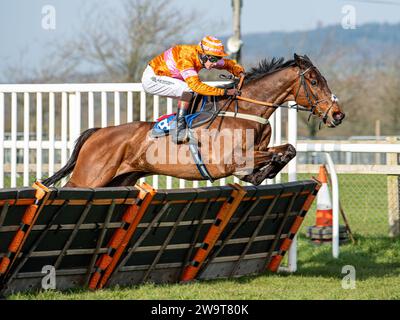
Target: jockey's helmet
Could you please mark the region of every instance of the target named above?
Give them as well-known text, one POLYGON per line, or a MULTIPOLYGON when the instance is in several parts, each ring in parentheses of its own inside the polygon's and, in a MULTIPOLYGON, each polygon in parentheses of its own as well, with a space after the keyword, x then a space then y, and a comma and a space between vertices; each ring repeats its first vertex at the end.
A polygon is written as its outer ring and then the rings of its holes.
POLYGON ((228 56, 228 55, 224 50, 224 46, 221 40, 218 39, 212 36, 205 36, 201 41, 198 46, 199 52, 206 55, 220 57, 228 56))

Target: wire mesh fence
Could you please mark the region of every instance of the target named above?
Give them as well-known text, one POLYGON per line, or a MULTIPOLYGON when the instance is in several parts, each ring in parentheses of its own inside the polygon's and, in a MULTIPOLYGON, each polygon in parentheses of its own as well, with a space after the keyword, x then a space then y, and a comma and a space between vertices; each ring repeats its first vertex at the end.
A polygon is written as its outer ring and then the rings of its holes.
MULTIPOLYGON (((354 234, 359 234, 365 236, 388 236, 389 232, 389 226, 388 222, 389 208, 395 206, 394 198, 389 196, 387 185, 388 176, 381 174, 338 174, 339 184, 339 197, 341 206, 351 229, 354 234)), ((306 226, 315 225, 316 206, 317 202, 315 201, 310 209, 306 219, 303 224, 303 230, 306 226)), ((311 177, 306 174, 299 174, 297 178, 302 179, 311 177)), ((340 215, 340 224, 345 225, 344 219, 340 215)))

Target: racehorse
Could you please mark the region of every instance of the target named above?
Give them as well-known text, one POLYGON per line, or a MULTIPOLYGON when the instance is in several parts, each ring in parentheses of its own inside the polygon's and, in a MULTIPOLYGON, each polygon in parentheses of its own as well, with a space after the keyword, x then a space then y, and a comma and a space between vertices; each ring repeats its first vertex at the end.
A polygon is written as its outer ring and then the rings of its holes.
MULTIPOLYGON (((224 112, 237 115, 232 117, 222 116, 216 117, 207 125, 214 133, 212 139, 218 139, 220 134, 224 129, 249 130, 253 133, 253 140, 240 139, 228 148, 221 144, 217 145, 223 156, 206 165, 212 178, 217 179, 233 175, 243 181, 258 185, 266 179, 272 179, 296 154, 295 148, 290 144, 268 147, 272 133, 270 124, 266 121, 277 108, 288 101, 295 101, 299 110, 304 110, 317 117, 328 127, 336 127, 341 123, 345 115, 342 111, 337 98, 330 90, 326 80, 306 55, 302 56, 294 54, 294 59, 286 61, 282 59, 263 60, 246 74, 238 98, 220 97, 217 104, 226 108, 224 112), (223 162, 233 151, 239 148, 244 153, 252 150, 253 162, 251 167, 233 161, 223 162), (249 100, 245 102, 242 98, 246 97, 256 100, 257 104, 249 100)), ((45 185, 50 186, 73 172, 65 187, 97 187, 134 185, 139 178, 151 175, 166 175, 189 180, 204 180, 194 161, 178 165, 169 158, 163 163, 154 163, 148 160, 149 150, 159 147, 164 149, 173 148, 180 154, 188 153, 189 144, 176 145, 167 137, 152 138, 150 133, 155 123, 135 121, 127 124, 102 128, 92 128, 83 132, 77 140, 71 156, 66 165, 52 176, 43 181, 45 185)), ((210 150, 214 146, 212 142, 200 146, 201 154, 214 159, 210 150)), ((200 135, 207 123, 192 130, 200 135)))

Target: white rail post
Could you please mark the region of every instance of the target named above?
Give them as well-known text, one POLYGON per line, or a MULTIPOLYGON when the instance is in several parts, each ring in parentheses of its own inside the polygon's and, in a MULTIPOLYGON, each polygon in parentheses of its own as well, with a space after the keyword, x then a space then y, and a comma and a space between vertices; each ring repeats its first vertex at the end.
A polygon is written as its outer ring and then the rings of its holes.
POLYGON ((329 171, 331 177, 332 187, 332 205, 333 219, 332 242, 332 253, 334 258, 339 258, 339 193, 338 180, 337 176, 332 159, 329 153, 325 153, 327 165, 328 165, 329 171))
POLYGON ((94 92, 90 91, 88 93, 88 128, 94 128, 95 124, 95 120, 94 103, 94 92))
POLYGON ((70 155, 71 155, 73 150, 75 141, 79 137, 80 133, 81 125, 81 111, 80 98, 80 94, 81 93, 77 92, 69 95, 69 141, 70 155))
MULTIPOLYGON (((145 91, 141 91, 140 94, 140 121, 146 121, 146 95, 145 91)), ((139 179, 140 183, 141 183, 145 182, 145 178, 141 178, 139 179)))
MULTIPOLYGON (((296 149, 297 145, 297 109, 288 109, 288 143, 292 144, 296 149)), ((288 272, 295 272, 297 269, 297 234, 294 238, 288 253, 288 272)), ((288 165, 288 181, 297 181, 297 157, 296 157, 290 161, 288 165)), ((293 100, 287 103, 290 108, 296 103, 293 100)))
POLYGON ((0 188, 4 188, 4 132, 5 128, 4 123, 5 112, 4 107, 4 93, 0 91, 0 188))
POLYGON ((55 93, 50 91, 49 96, 49 126, 48 130, 49 136, 49 142, 48 163, 49 167, 48 168, 48 176, 52 176, 54 174, 55 160, 55 93))
POLYGON ((114 93, 114 125, 120 125, 120 92, 116 91, 114 93))
POLYGON ((133 93, 132 91, 128 91, 127 94, 127 122, 129 123, 133 121, 133 93))
MULTIPOLYGON (((275 117, 275 144, 277 145, 281 145, 282 143, 282 108, 277 108, 275 112, 274 111, 275 117)), ((281 173, 278 173, 275 178, 275 183, 281 183, 281 173)))
POLYGON ((15 188, 17 185, 17 125, 18 121, 17 104, 17 94, 16 92, 12 92, 11 97, 11 139, 12 143, 11 152, 11 188, 15 188))
POLYGON ((42 177, 42 119, 42 93, 37 91, 36 96, 36 138, 37 142, 36 149, 36 179, 41 179, 42 177))
POLYGON ((107 92, 103 91, 101 93, 101 126, 102 128, 107 127, 108 123, 107 114, 108 110, 107 105, 107 92))
MULTIPOLYGON (((61 151, 61 167, 65 165, 68 159, 68 121, 68 96, 66 92, 62 92, 61 97, 61 151)), ((61 180, 61 185, 65 185, 65 184, 68 180, 65 178, 61 180)))
POLYGON ((29 151, 30 129, 30 98, 29 93, 25 92, 24 95, 24 108, 23 115, 24 113, 23 122, 23 130, 24 134, 23 139, 24 143, 23 154, 23 185, 28 187, 29 183, 29 151))
MULTIPOLYGON (((400 236, 400 200, 399 202, 400 194, 400 180, 399 182, 400 176, 392 174, 394 175, 389 174, 387 177, 387 189, 388 213, 389 233, 389 237, 394 238, 400 236)), ((387 165, 394 166, 398 165, 398 153, 387 153, 386 157, 386 161, 387 165)), ((386 141, 394 145, 398 143, 397 137, 387 137, 386 141)))

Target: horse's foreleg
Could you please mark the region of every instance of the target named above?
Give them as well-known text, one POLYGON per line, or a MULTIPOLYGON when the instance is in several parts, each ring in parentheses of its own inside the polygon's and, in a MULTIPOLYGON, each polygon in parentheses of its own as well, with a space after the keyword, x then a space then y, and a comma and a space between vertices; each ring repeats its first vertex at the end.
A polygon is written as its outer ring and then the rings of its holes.
POLYGON ((248 175, 241 177, 241 180, 257 185, 261 184, 265 179, 273 179, 283 168, 289 161, 295 157, 296 151, 294 147, 290 144, 285 144, 285 145, 268 148, 267 151, 255 151, 255 158, 262 156, 264 153, 264 165, 259 169, 248 175))

